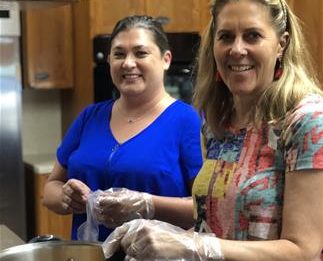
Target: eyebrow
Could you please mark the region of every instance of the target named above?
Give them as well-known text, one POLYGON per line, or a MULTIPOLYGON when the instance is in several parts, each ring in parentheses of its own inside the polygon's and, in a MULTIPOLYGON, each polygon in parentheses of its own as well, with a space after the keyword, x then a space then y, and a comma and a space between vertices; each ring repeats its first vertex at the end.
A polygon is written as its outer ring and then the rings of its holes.
MULTIPOLYGON (((242 32, 258 31, 262 31, 260 32, 264 31, 259 27, 251 27, 246 29, 242 32)), ((220 31, 219 29, 216 33, 218 34, 219 33, 229 33, 235 30, 227 29, 222 29, 220 31)))
MULTIPOLYGON (((137 49, 148 48, 147 46, 143 45, 137 45, 132 48, 132 49, 139 50, 137 49)), ((120 45, 114 47, 110 50, 124 50, 125 48, 120 45)))

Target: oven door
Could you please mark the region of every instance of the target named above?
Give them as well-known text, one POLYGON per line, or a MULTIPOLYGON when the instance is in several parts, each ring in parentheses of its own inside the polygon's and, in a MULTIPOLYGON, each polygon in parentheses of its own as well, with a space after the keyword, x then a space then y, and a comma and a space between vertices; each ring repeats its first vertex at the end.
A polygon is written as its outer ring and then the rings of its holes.
POLYGON ((173 63, 170 68, 167 72, 167 74, 165 78, 165 86, 166 90, 171 96, 175 98, 183 101, 191 105, 193 93, 194 80, 194 76, 193 71, 189 64, 179 64, 173 63))

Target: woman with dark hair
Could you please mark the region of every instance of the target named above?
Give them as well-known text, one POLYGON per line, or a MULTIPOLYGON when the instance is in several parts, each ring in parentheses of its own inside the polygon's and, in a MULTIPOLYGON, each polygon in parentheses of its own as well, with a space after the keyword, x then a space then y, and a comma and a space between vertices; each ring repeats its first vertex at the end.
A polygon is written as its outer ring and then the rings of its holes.
POLYGON ((203 166, 194 182, 192 193, 195 205, 195 232, 181 229, 169 224, 154 220, 137 220, 131 221, 116 229, 105 242, 104 247, 107 257, 120 245, 129 256, 138 260, 182 260, 274 261, 319 261, 323 242, 323 95, 311 66, 299 23, 284 0, 213 0, 211 7, 212 17, 202 40, 198 60, 196 91, 194 99, 195 105, 205 120, 202 130, 203 146, 205 150, 203 166))
POLYGON ((95 200, 95 219, 101 225, 99 231, 99 240, 103 241, 114 227, 135 218, 157 218, 184 227, 190 227, 193 223, 191 189, 192 183, 202 164, 202 155, 199 136, 201 122, 197 112, 190 105, 169 96, 165 89, 164 82, 165 73, 170 66, 172 57, 166 36, 159 21, 147 16, 131 16, 123 19, 117 23, 111 35, 111 41, 108 59, 112 79, 120 94, 118 99, 105 101, 88 107, 79 115, 68 131, 57 151, 57 161, 45 186, 44 203, 49 209, 61 214, 73 213, 72 239, 76 239, 79 226, 86 220, 86 204, 92 191, 101 191, 95 200))

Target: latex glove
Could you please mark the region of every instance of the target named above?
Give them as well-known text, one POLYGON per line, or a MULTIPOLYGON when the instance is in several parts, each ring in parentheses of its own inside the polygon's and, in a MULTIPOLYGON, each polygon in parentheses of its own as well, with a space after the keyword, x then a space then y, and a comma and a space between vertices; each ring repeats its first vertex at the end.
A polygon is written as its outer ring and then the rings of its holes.
POLYGON ((79 180, 75 179, 70 179, 63 185, 62 190, 63 195, 62 196, 62 206, 66 211, 70 213, 74 213, 78 214, 86 212, 86 208, 87 198, 89 194, 91 191, 89 187, 85 184, 79 180))
POLYGON ((124 250, 127 255, 126 260, 156 261, 163 260, 190 261, 225 260, 221 251, 219 240, 214 234, 199 233, 185 230, 165 222, 154 220, 148 220, 138 219, 126 223, 120 227, 116 228, 105 241, 102 245, 104 252, 106 258, 110 258, 113 254, 121 248, 124 250))
POLYGON ((122 225, 123 223, 131 220, 140 218, 149 219, 153 218, 154 214, 154 206, 151 194, 145 193, 135 191, 124 188, 112 188, 105 191, 100 194, 97 199, 97 204, 94 210, 96 218, 98 222, 103 224, 108 227, 113 228, 122 225))

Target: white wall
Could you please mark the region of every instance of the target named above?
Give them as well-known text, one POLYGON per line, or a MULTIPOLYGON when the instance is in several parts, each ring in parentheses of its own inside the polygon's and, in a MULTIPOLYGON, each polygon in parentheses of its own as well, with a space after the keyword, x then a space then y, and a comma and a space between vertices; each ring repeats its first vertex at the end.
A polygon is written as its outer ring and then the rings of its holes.
POLYGON ((61 121, 60 90, 37 90, 29 88, 24 88, 22 92, 22 136, 23 156, 30 155, 34 155, 51 154, 55 155, 57 146, 58 146, 61 140, 61 129, 62 131, 61 121))

